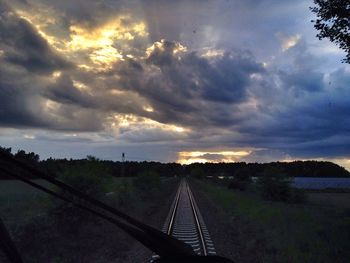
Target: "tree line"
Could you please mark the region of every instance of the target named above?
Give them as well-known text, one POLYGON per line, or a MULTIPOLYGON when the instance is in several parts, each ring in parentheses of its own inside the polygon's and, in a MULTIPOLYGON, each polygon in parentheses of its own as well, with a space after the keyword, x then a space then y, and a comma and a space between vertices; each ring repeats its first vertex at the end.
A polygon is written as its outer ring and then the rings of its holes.
MULTIPOLYGON (((54 177, 58 176, 68 169, 89 165, 101 171, 106 175, 110 175, 116 177, 134 177, 145 172, 151 171, 163 177, 184 176, 191 175, 197 177, 205 177, 210 176, 214 177, 225 176, 240 176, 259 177, 264 176, 265 171, 272 168, 279 171, 286 176, 291 177, 350 177, 350 173, 344 168, 334 163, 327 161, 297 161, 289 162, 253 163, 238 162, 232 163, 195 163, 187 165, 182 165, 178 163, 163 163, 152 161, 141 161, 143 162, 130 161, 120 162, 122 161, 101 160, 92 156, 88 156, 83 159, 59 159, 49 158, 45 160, 40 160, 40 156, 33 152, 26 152, 22 149, 12 154, 12 149, 0 147, 0 151, 4 152, 12 156, 16 159, 26 163, 54 177)), ((8 168, 16 170, 16 167, 8 167, 12 165, 0 160, 0 165, 4 165, 8 168)), ((10 179, 6 174, 0 174, 0 179, 10 179)))

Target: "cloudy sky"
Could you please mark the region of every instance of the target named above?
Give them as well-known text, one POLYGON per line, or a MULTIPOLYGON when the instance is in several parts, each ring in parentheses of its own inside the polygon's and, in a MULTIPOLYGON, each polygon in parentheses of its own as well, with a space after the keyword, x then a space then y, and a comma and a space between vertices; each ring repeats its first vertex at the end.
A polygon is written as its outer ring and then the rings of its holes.
POLYGON ((0 145, 37 152, 44 159, 50 156, 80 158, 88 154, 107 159, 120 160, 124 151, 128 160, 148 160, 189 162, 198 161, 266 161, 306 159, 330 160, 350 169, 350 65, 340 63, 345 54, 329 41, 318 41, 312 22, 313 16, 309 9, 313 1, 301 0, 286 1, 274 0, 207 1, 203 0, 179 1, 57 0, 0 0, 0 145))

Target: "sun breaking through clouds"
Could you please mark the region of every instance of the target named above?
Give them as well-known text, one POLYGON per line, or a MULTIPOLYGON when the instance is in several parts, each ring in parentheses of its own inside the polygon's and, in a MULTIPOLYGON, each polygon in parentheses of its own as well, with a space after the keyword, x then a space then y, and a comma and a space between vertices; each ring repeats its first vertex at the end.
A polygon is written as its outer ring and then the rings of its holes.
POLYGON ((312 14, 308 7, 313 3, 306 1, 203 1, 101 1, 1 0, 0 5, 0 143, 4 146, 11 146, 37 152, 43 157, 82 157, 90 153, 102 158, 118 159, 122 152, 149 160, 176 161, 183 163, 200 162, 269 161, 303 159, 332 160, 349 168, 350 118, 349 96, 350 70, 348 65, 339 63, 344 54, 330 43, 318 41, 311 22, 312 14))
POLYGON ((197 162, 200 163, 211 162, 215 163, 224 162, 236 162, 242 160, 242 158, 247 156, 253 151, 240 150, 236 150, 238 151, 221 151, 203 152, 199 151, 191 152, 179 152, 179 157, 178 162, 182 164, 188 164, 197 162))

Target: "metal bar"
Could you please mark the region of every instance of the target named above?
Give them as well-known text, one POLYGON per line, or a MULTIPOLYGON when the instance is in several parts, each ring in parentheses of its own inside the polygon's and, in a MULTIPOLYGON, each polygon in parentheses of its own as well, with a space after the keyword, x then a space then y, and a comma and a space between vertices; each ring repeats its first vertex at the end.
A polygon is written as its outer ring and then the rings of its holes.
POLYGON ((11 263, 23 263, 22 259, 14 243, 3 222, 0 217, 0 242, 2 249, 4 253, 7 257, 11 263))

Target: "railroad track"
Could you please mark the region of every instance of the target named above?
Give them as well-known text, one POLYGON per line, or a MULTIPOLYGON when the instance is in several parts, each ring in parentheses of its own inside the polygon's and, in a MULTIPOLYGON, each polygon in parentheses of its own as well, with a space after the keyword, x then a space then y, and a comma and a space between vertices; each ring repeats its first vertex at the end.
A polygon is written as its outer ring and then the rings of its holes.
MULTIPOLYGON (((202 217, 186 179, 182 179, 168 215, 162 230, 163 232, 173 236, 178 239, 190 245, 195 253, 203 256, 212 255, 216 255, 215 249, 207 228, 202 217)), ((153 255, 152 260, 158 258, 158 255, 153 255)))

